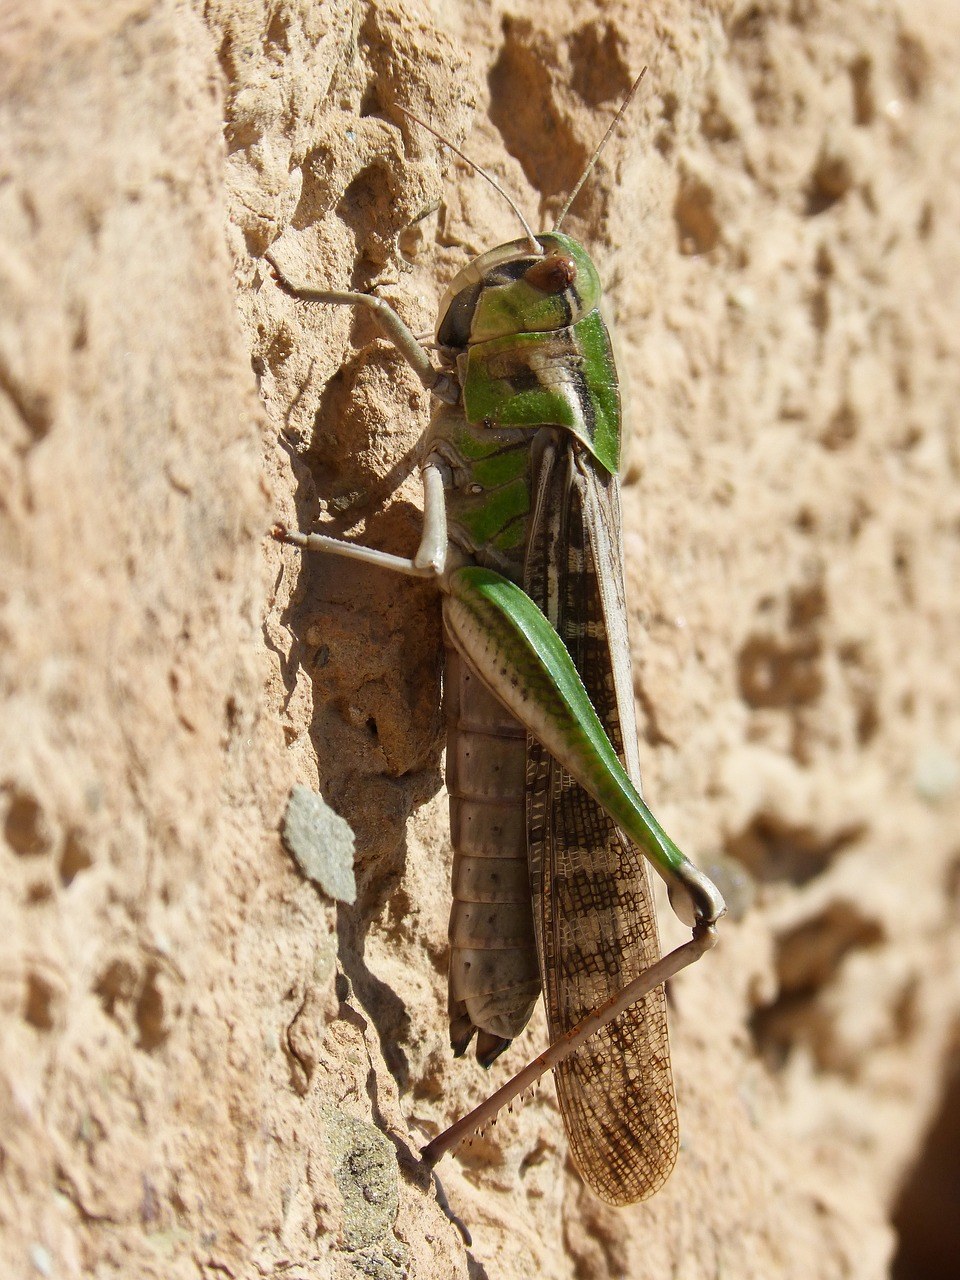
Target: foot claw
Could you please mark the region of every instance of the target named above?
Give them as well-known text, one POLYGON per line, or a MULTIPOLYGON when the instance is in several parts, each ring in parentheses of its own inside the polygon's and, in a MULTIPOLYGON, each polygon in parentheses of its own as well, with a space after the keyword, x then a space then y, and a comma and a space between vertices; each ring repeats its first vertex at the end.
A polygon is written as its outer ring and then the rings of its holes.
POLYGON ((297 293, 297 288, 288 279, 278 263, 269 251, 264 254, 264 258, 268 266, 268 274, 278 286, 290 292, 297 293))

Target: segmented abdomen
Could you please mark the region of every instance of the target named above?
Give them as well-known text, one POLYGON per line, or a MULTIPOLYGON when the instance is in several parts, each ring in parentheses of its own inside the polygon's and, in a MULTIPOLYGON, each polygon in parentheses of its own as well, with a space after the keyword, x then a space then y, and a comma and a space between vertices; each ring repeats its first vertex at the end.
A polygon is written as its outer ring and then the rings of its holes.
POLYGON ((451 1041, 456 1054, 464 1053, 477 1030, 477 1057, 487 1066, 526 1025, 542 988, 533 926, 527 856, 525 786, 527 737, 524 729, 485 688, 470 667, 447 642, 444 700, 447 729, 447 781, 454 860, 450 938, 449 1001, 451 1041))

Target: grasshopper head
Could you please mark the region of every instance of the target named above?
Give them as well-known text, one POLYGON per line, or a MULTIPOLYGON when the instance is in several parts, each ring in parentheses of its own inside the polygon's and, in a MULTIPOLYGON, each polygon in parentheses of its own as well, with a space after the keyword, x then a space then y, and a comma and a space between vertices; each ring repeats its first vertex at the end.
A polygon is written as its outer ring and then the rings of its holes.
POLYGON ((514 334, 553 331, 569 326, 597 307, 601 293, 600 279, 588 254, 578 242, 560 233, 545 233, 536 238, 543 248, 542 256, 533 255, 527 240, 517 240, 482 254, 459 272, 449 287, 441 305, 436 339, 443 346, 461 349, 471 344, 514 334))

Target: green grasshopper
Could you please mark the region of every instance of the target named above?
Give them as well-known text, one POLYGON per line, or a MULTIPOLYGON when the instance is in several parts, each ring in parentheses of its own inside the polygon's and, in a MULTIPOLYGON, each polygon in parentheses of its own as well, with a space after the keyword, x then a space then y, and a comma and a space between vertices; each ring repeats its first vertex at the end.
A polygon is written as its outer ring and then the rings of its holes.
POLYGON ((640 74, 550 232, 535 236, 515 204, 486 173, 519 217, 525 236, 480 255, 456 275, 441 304, 436 334, 440 368, 395 312, 376 296, 297 286, 269 258, 284 285, 304 300, 367 307, 438 402, 423 449, 424 518, 421 545, 412 560, 320 535, 274 529, 279 540, 437 581, 443 596, 448 789, 454 858, 449 999, 451 1044, 461 1056, 476 1035, 477 1058, 486 1066, 523 1030, 543 990, 552 1047, 511 1083, 423 1149, 431 1165, 551 1066, 556 1069, 557 1091, 573 1157, 587 1184, 609 1204, 625 1205, 658 1191, 673 1167, 679 1143, 662 982, 712 946, 724 903, 714 885, 680 852, 642 800, 624 592, 619 499, 620 397, 608 331, 599 312, 601 281, 587 251, 558 228, 641 81, 640 74), (674 909, 693 929, 693 939, 662 960, 645 856, 666 881, 674 909))

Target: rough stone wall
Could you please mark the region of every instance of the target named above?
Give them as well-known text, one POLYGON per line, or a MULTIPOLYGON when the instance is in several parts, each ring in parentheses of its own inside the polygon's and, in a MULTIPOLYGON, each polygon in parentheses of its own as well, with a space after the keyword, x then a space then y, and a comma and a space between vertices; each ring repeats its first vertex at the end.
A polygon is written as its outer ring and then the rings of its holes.
MULTIPOLYGON (((953 0, 566 4, 210 0, 203 6, 130 0, 14 3, 0 13, 0 1249, 7 1276, 204 1277, 876 1277, 889 1273, 897 1199, 936 1119, 960 1024, 960 431, 959 13, 953 0), (616 325, 634 432, 623 505, 646 792, 680 844, 737 890, 720 949, 671 986, 672 1038, 684 1140, 677 1170, 658 1198, 625 1212, 597 1204, 569 1166, 551 1085, 438 1172, 452 1208, 474 1235, 469 1250, 414 1159, 419 1144, 514 1071, 542 1043, 543 1019, 490 1072, 449 1058, 444 968, 449 861, 440 778, 440 618, 430 588, 317 557, 303 562, 265 537, 276 514, 404 553, 417 544, 417 448, 428 398, 364 318, 296 301, 266 271, 265 249, 303 279, 379 292, 417 329, 430 330, 445 282, 471 255, 517 234, 504 203, 396 108, 422 113, 504 182, 533 220, 548 223, 641 64, 649 78, 566 226, 595 253, 616 325), (299 873, 278 835, 293 784, 316 788, 357 833, 357 904, 334 904, 299 873)), ((916 1216, 936 1178, 905 1199, 898 1221, 912 1249, 957 1246, 916 1216)))

